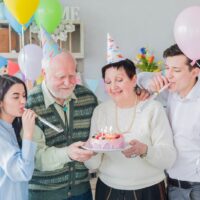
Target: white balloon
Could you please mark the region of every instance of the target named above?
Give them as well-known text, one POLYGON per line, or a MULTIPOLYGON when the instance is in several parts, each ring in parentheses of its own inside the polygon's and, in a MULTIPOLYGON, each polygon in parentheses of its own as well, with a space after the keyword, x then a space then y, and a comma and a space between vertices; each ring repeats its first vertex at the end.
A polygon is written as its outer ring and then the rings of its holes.
POLYGON ((33 81, 37 79, 41 72, 41 63, 43 55, 41 47, 38 46, 34 44, 30 44, 26 45, 20 50, 18 58, 18 63, 22 73, 24 74, 26 79, 30 80, 34 80, 33 81))

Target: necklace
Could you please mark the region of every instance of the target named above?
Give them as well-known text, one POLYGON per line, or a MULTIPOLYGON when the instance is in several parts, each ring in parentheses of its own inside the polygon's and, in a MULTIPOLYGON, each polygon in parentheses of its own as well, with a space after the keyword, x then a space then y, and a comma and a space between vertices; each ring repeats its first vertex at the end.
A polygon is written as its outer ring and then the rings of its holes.
POLYGON ((119 128, 118 121, 118 108, 116 104, 115 103, 116 107, 116 114, 115 112, 116 116, 115 114, 116 126, 116 128, 119 133, 126 133, 130 132, 131 129, 133 125, 135 119, 136 111, 137 99, 138 101, 137 94, 136 96, 134 104, 134 107, 132 119, 130 124, 128 128, 126 129, 128 130, 123 131, 119 128))

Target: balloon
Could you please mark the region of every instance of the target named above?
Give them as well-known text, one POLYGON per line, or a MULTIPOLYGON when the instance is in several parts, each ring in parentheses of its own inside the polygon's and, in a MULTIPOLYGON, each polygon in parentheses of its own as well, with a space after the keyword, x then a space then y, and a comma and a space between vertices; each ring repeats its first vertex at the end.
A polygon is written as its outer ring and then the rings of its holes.
POLYGON ((46 30, 47 32, 52 33, 53 33, 56 28, 59 24, 62 18, 62 6, 59 0, 40 0, 40 3, 37 10, 35 14, 35 20, 37 25, 40 26, 42 25, 46 30))
MULTIPOLYGON (((15 19, 6 7, 4 7, 4 14, 9 23, 14 30, 20 35, 22 35, 22 25, 18 23, 16 19, 15 19)), ((29 22, 25 24, 25 27, 28 28, 28 27, 31 23, 33 20, 33 16, 29 21, 29 22)))
POLYGON ((181 12, 178 16, 175 22, 174 28, 174 32, 175 40, 177 44, 184 54, 189 58, 195 62, 196 60, 200 59, 200 11, 200 7, 198 6, 194 6, 186 9, 181 12))
POLYGON ((28 80, 33 80, 33 81, 37 79, 41 72, 41 64, 42 58, 43 56, 41 47, 38 46, 34 44, 29 44, 27 45, 26 45, 20 50, 18 58, 18 63, 22 72, 28 80))
POLYGON ((33 15, 39 4, 39 0, 4 0, 4 2, 10 12, 16 19, 19 23, 23 25, 27 23, 33 15))

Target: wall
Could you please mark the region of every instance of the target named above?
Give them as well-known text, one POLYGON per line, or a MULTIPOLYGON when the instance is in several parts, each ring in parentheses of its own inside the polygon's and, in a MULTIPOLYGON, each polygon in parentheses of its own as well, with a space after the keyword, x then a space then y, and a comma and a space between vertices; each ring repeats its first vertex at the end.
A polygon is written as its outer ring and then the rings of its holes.
POLYGON ((109 32, 117 43, 122 51, 125 57, 134 58, 140 48, 146 46, 153 50, 155 55, 158 59, 162 59, 162 52, 170 45, 174 43, 173 34, 173 25, 178 14, 185 8, 194 5, 200 5, 200 0, 62 0, 62 3, 68 6, 80 7, 80 17, 84 25, 84 32, 85 36, 84 41, 85 50, 84 69, 84 78, 100 78, 101 76, 100 72, 101 68, 106 62, 106 33, 109 32))

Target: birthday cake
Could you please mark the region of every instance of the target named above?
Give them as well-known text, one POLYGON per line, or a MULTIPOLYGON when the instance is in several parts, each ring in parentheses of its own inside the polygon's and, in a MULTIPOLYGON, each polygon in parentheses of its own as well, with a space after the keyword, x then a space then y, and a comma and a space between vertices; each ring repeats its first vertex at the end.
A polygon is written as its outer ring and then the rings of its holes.
POLYGON ((124 136, 122 134, 116 133, 105 133, 101 132, 91 137, 87 142, 87 146, 93 149, 108 150, 116 149, 120 149, 124 148, 125 144, 124 136))

